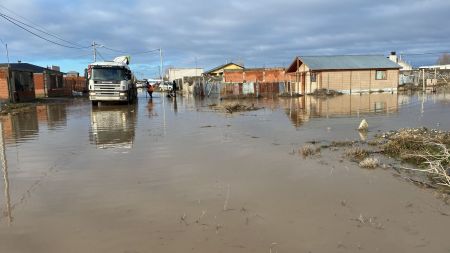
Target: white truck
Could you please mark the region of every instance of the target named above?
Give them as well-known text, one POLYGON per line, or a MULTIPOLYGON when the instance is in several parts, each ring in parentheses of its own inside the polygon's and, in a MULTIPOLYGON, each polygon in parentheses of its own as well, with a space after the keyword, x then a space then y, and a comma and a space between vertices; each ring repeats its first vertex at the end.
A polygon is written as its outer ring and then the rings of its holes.
POLYGON ((115 101, 131 103, 137 98, 137 90, 134 77, 128 65, 129 61, 128 57, 117 57, 114 61, 96 62, 88 65, 87 73, 89 93, 89 97, 95 107, 99 102, 106 101, 115 101))

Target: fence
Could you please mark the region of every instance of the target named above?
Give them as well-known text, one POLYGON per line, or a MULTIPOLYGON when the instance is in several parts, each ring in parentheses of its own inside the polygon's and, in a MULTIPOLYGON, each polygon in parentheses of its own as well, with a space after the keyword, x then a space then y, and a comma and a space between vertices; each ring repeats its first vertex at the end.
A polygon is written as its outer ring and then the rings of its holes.
POLYGON ((428 69, 416 69, 418 70, 402 71, 400 72, 399 81, 399 85, 411 85, 425 87, 433 87, 437 85, 442 85, 450 83, 450 70, 428 69))
POLYGON ((85 93, 88 91, 87 86, 86 79, 83 77, 64 77, 65 86, 67 87, 71 87, 72 91, 78 92, 85 93))
POLYGON ((194 95, 199 96, 214 96, 222 98, 230 98, 253 97, 268 97, 285 93, 287 90, 286 83, 282 82, 257 82, 235 83, 225 83, 221 81, 213 81, 209 80, 211 81, 205 82, 197 83, 194 88, 194 95))

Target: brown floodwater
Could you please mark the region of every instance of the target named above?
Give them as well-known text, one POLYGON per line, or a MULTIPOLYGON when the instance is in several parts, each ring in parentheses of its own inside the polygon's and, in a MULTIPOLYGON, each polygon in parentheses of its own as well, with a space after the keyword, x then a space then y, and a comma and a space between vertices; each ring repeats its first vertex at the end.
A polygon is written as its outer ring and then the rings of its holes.
POLYGON ((426 127, 450 130, 450 94, 389 94, 345 95, 329 99, 303 98, 272 98, 238 101, 263 108, 256 111, 228 114, 214 110, 207 105, 233 103, 237 101, 207 99, 201 100, 180 96, 175 100, 156 94, 151 102, 141 92, 137 105, 106 105, 93 109, 87 99, 77 99, 32 107, 28 111, 1 117, 1 147, 2 175, 0 184, 0 253, 27 252, 39 253, 84 252, 142 253, 147 252, 434 252, 450 252, 450 242, 447 235, 450 224, 450 208, 437 192, 425 189, 394 176, 392 171, 384 169, 366 170, 349 161, 343 160, 338 152, 324 150, 320 158, 302 159, 297 150, 309 140, 357 140, 370 137, 379 132, 406 127, 426 127), (360 136, 355 129, 363 117, 369 122, 369 136, 360 136))

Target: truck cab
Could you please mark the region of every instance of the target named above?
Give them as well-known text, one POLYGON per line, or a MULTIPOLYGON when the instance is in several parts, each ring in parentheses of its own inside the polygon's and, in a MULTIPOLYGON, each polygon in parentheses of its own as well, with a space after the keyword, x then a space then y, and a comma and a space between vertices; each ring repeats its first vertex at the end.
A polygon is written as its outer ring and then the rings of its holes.
POLYGON ((88 79, 89 97, 93 105, 98 105, 98 102, 105 101, 116 101, 127 102, 129 103, 135 100, 137 96, 137 91, 134 77, 128 65, 123 62, 117 62, 97 62, 93 63, 88 66, 88 79))

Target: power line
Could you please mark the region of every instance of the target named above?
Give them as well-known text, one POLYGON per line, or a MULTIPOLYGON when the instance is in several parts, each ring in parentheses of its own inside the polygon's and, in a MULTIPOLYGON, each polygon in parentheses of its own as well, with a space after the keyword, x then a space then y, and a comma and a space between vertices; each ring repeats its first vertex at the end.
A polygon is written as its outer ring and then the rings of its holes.
POLYGON ((99 51, 98 48, 96 52, 100 57, 100 59, 101 57, 103 61, 107 61, 105 59, 99 51))
POLYGON ((158 49, 154 49, 146 51, 134 52, 132 53, 116 49, 108 47, 103 45, 102 47, 108 50, 121 53, 133 55, 145 54, 153 52, 156 52, 160 50, 158 47, 158 49))
MULTIPOLYGON (((32 31, 17 23, 10 19, 13 19, 8 17, 10 16, 5 15, 2 13, 0 13, 0 17, 1 17, 13 24, 30 33, 46 41, 63 47, 75 49, 86 49, 82 47, 76 47, 62 44, 46 38, 32 31)), ((20 22, 19 20, 18 22, 20 22)))
POLYGON ((90 46, 85 47, 77 43, 76 43, 66 40, 55 34, 53 34, 45 28, 24 17, 20 15, 8 8, 3 5, 0 4, 0 7, 21 18, 36 26, 37 27, 34 27, 13 17, 9 16, 4 13, 0 13, 17 22, 21 23, 21 24, 36 30, 53 37, 60 40, 78 47, 85 48, 89 48, 90 46), (38 27, 42 29, 35 28, 38 27))
POLYGON ((398 53, 403 56, 403 55, 412 56, 428 55, 436 55, 447 54, 450 52, 426 52, 422 53, 398 53))

